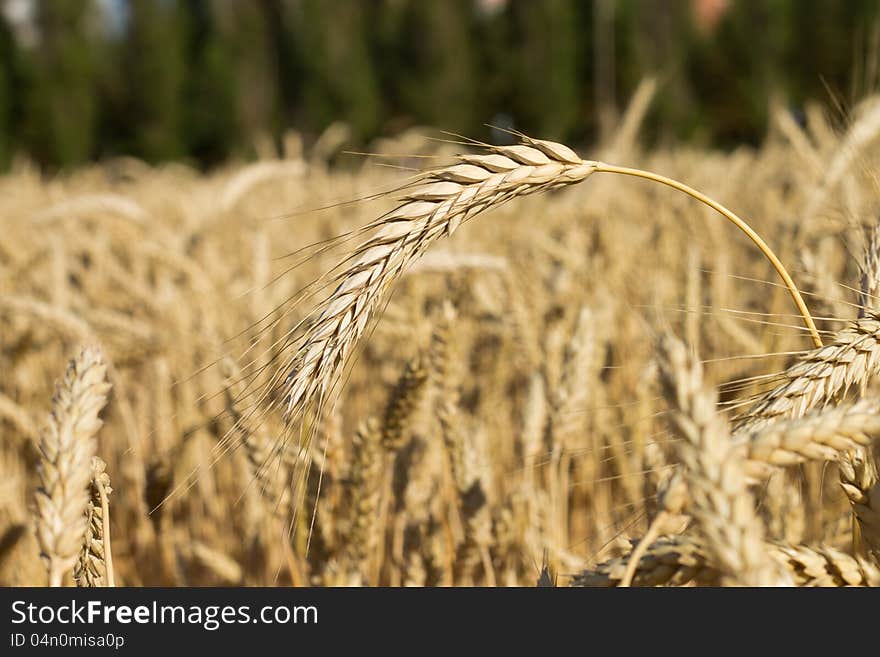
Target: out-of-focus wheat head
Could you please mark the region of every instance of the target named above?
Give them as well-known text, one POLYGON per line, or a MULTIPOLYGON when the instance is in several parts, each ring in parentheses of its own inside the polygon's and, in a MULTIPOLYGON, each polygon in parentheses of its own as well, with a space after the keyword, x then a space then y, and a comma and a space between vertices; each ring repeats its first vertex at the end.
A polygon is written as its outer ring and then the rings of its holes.
POLYGON ((37 537, 42 553, 48 564, 50 586, 60 586, 64 575, 76 563, 88 526, 89 485, 92 478, 91 462, 96 450, 95 436, 102 424, 98 416, 106 403, 110 385, 107 380, 106 367, 102 354, 97 348, 87 347, 70 363, 52 401, 52 412, 46 427, 41 433, 39 473, 40 486, 35 495, 37 510, 37 537))

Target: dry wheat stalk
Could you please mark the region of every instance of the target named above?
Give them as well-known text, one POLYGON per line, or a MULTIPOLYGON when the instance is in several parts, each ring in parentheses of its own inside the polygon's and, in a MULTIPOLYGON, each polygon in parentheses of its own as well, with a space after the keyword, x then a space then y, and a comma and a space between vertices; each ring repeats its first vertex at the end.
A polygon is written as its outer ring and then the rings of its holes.
POLYGON ((87 587, 115 586, 114 582, 109 532, 109 515, 108 496, 112 492, 109 476, 106 472, 106 463, 98 456, 92 458, 91 467, 92 475, 90 489, 90 497, 87 509, 87 527, 81 551, 73 573, 77 586, 87 587))
MULTIPOLYGON (((651 544, 639 560, 632 584, 640 587, 697 585, 718 586, 722 580, 722 573, 711 565, 711 558, 699 541, 690 536, 661 537, 651 544)), ((836 549, 826 546, 815 547, 766 543, 764 549, 771 559, 790 576, 796 586, 807 587, 874 586, 875 573, 865 568, 854 558, 836 549)), ((630 560, 629 555, 604 562, 593 569, 581 572, 572 579, 571 585, 581 587, 615 587, 620 584, 630 560)))
POLYGON ((95 436, 102 423, 98 416, 105 403, 111 386, 107 381, 107 366, 99 349, 87 346, 69 365, 53 396, 53 409, 47 426, 41 434, 38 473, 40 484, 35 496, 37 520, 37 538, 43 555, 47 562, 50 586, 61 586, 64 574, 76 563, 87 525, 86 511, 89 499, 88 489, 91 479, 91 460, 96 449, 95 436))
POLYGON ((659 344, 659 371, 664 394, 672 407, 671 421, 682 438, 679 448, 680 457, 686 468, 685 479, 691 504, 689 510, 716 566, 724 574, 721 581, 754 586, 783 585, 788 582, 771 561, 764 549, 763 528, 755 512, 753 499, 748 490, 742 463, 730 440, 727 424, 715 411, 717 393, 703 385, 700 363, 690 355, 679 341, 666 337, 659 344))
POLYGON ((367 574, 367 563, 373 551, 376 541, 376 529, 381 485, 381 471, 383 462, 381 448, 381 432, 377 422, 370 418, 358 428, 355 434, 353 445, 353 457, 348 485, 348 506, 349 524, 343 544, 352 571, 350 575, 362 584, 367 574))
POLYGON ((447 397, 437 410, 437 414, 448 453, 452 475, 455 485, 464 533, 463 540, 458 548, 455 562, 456 572, 465 582, 473 582, 475 573, 481 561, 489 582, 495 582, 487 547, 492 543, 492 531, 488 505, 487 486, 485 479, 486 457, 480 448, 482 442, 479 428, 466 424, 453 397, 447 397))
POLYGON ((596 336, 596 320, 592 311, 585 307, 579 312, 571 338, 566 346, 560 378, 552 395, 551 412, 546 428, 551 435, 547 443, 554 445, 558 442, 561 446, 565 445, 566 439, 579 430, 586 414, 591 388, 595 383, 597 354, 601 345, 596 336))
POLYGON ((473 583, 477 568, 481 563, 488 582, 494 585, 494 573, 488 551, 492 536, 491 520, 489 511, 486 469, 485 441, 479 426, 468 422, 460 407, 459 378, 456 374, 452 355, 455 351, 453 328, 455 309, 447 302, 432 334, 428 357, 435 386, 435 413, 445 445, 451 477, 455 487, 457 504, 463 531, 463 539, 457 548, 454 567, 457 575, 466 583, 473 583))

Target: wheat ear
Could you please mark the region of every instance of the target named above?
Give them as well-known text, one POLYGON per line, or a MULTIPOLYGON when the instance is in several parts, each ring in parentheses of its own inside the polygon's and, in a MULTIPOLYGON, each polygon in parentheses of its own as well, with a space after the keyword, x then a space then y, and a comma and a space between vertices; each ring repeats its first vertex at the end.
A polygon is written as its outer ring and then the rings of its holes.
POLYGON ((765 480, 776 468, 794 465, 813 460, 840 461, 849 451, 870 446, 880 435, 880 417, 877 400, 867 399, 851 405, 841 406, 822 411, 816 411, 802 418, 776 421, 753 431, 740 431, 734 435, 733 443, 742 449, 746 474, 754 481, 765 480))
POLYGON ((386 405, 381 431, 383 447, 387 450, 394 451, 399 450, 406 445, 409 438, 408 431, 414 415, 423 399, 427 386, 429 371, 422 357, 417 356, 406 363, 404 370, 393 390, 386 405))
MULTIPOLYGON (((839 474, 841 484, 851 504, 852 514, 853 549, 858 559, 872 559, 874 565, 880 565, 880 482, 878 476, 877 447, 869 445, 855 449, 845 454, 840 463, 839 474)), ((859 317, 864 317, 869 311, 876 312, 880 307, 880 228, 874 226, 868 233, 863 263, 860 267, 859 317)))
POLYGON ((701 366, 677 339, 666 337, 659 342, 659 372, 664 394, 671 406, 671 421, 681 438, 679 454, 686 468, 685 479, 690 500, 690 511, 714 564, 723 574, 722 582, 752 586, 782 585, 788 582, 769 558, 764 548, 763 535, 764 529, 754 510, 754 501, 748 489, 742 461, 730 440, 727 424, 715 410, 717 393, 703 385, 701 366))
POLYGON ((779 419, 789 419, 801 417, 814 408, 823 406, 842 396, 853 386, 863 388, 871 378, 880 371, 880 316, 869 311, 865 316, 854 321, 847 327, 838 333, 831 344, 810 351, 802 356, 781 375, 782 382, 758 399, 737 421, 735 430, 755 430, 779 419))
POLYGON ((50 586, 61 586, 64 574, 76 563, 86 531, 90 481, 92 477, 91 460, 96 450, 95 436, 102 423, 98 416, 105 404, 110 387, 106 377, 107 366, 101 353, 96 347, 86 347, 69 365, 53 396, 53 408, 47 426, 42 433, 39 447, 40 461, 38 468, 39 486, 35 495, 37 522, 37 538, 43 556, 47 562, 50 586))
POLYGON ((382 481, 381 477, 383 463, 381 445, 381 429, 376 421, 371 418, 358 427, 353 442, 353 451, 347 498, 349 517, 348 531, 344 537, 345 551, 353 584, 363 585, 368 581, 370 559, 374 552, 378 538, 376 533, 382 481))

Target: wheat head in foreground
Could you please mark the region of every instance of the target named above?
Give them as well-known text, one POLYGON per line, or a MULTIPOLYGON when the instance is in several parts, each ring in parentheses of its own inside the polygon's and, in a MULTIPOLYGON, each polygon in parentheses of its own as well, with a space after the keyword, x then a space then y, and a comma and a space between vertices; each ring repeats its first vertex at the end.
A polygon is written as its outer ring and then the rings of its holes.
POLYGON ((439 239, 454 232, 462 222, 514 198, 580 183, 598 172, 640 177, 677 189, 715 209, 746 233, 772 263, 788 288, 817 346, 822 344, 812 319, 797 288, 781 263, 762 239, 741 219, 720 204, 682 183, 653 173, 582 159, 566 145, 521 136, 521 143, 513 146, 484 146, 488 153, 459 155, 453 165, 424 172, 402 188, 401 205, 362 229, 373 233, 337 266, 333 291, 292 331, 300 336, 291 342, 292 354, 268 383, 268 396, 284 399, 285 415, 289 421, 299 417, 309 408, 322 406, 331 394, 357 343, 389 288, 414 261, 439 239))
POLYGON ((790 580, 777 566, 764 548, 763 527, 755 511, 755 502, 748 489, 743 463, 731 440, 727 423, 716 411, 717 393, 703 384, 701 364, 686 349, 682 343, 668 337, 660 342, 659 372, 663 390, 672 407, 670 418, 682 440, 678 451, 686 469, 685 478, 692 503, 690 507, 704 545, 709 549, 712 562, 722 574, 722 583, 752 586, 777 586, 790 584, 790 580))
POLYGON ((98 416, 106 402, 110 386, 107 380, 107 367, 100 351, 93 347, 86 347, 69 365, 54 394, 51 414, 40 440, 39 486, 35 496, 37 517, 37 539, 43 556, 47 563, 50 586, 60 586, 64 575, 77 562, 87 527, 86 509, 89 502, 89 489, 92 478, 92 460, 96 450, 95 436, 102 423, 98 416))

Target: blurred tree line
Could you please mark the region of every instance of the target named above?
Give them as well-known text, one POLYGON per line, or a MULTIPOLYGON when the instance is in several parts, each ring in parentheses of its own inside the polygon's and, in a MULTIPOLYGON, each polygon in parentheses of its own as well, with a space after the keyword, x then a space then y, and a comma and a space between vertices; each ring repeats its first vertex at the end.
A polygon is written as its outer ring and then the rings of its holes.
POLYGON ((486 123, 505 123, 535 135, 572 142, 592 142, 613 127, 616 114, 644 75, 657 74, 662 86, 645 129, 650 139, 691 139, 722 145, 759 140, 765 129, 770 98, 799 109, 808 99, 850 101, 874 89, 880 3, 875 0, 449 0, 2 0, 0 19, 0 168, 20 151, 46 167, 67 167, 92 159, 128 154, 152 161, 187 159, 209 167, 233 155, 247 155, 256 134, 278 138, 291 127, 312 138, 334 121, 346 121, 357 145, 417 123, 486 138, 486 123))

